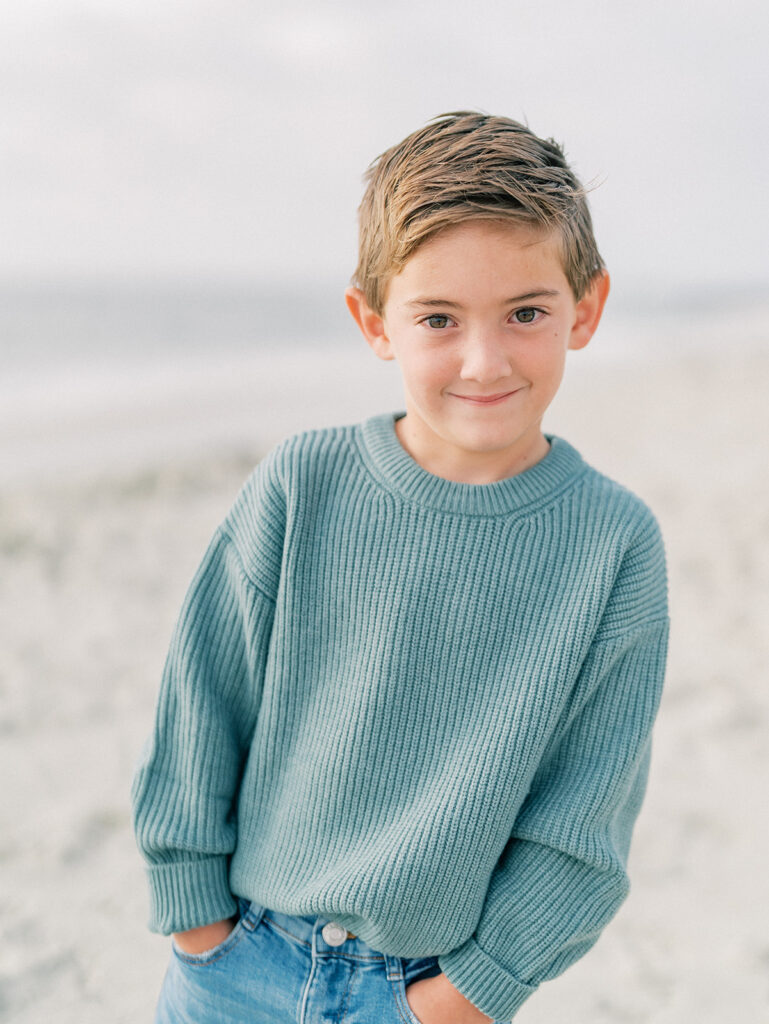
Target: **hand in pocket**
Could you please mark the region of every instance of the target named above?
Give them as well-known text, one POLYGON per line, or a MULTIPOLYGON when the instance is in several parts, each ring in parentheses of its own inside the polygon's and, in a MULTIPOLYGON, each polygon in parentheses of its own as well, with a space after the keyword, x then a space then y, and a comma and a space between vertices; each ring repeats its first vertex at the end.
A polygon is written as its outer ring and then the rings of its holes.
POLYGON ((203 953, 222 943, 232 932, 237 922, 237 916, 200 927, 178 933, 174 933, 173 938, 178 948, 184 953, 195 955, 203 953))
POLYGON ((417 980, 408 985, 405 990, 408 1003, 412 1013, 421 1024, 488 1024, 492 1019, 483 1013, 451 984, 444 973, 436 976, 417 980))

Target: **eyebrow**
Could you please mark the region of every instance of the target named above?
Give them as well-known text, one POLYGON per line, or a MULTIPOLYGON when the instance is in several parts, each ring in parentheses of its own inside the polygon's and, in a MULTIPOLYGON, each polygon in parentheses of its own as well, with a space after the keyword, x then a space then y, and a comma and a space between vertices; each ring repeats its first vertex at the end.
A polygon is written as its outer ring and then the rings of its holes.
MULTIPOLYGON (((510 305, 525 301, 530 301, 536 299, 550 297, 556 297, 561 294, 559 291, 550 289, 540 289, 509 298, 503 302, 504 305, 510 305)), ((461 308, 462 304, 448 300, 427 298, 419 298, 410 301, 405 304, 410 307, 437 307, 457 309, 461 308)))

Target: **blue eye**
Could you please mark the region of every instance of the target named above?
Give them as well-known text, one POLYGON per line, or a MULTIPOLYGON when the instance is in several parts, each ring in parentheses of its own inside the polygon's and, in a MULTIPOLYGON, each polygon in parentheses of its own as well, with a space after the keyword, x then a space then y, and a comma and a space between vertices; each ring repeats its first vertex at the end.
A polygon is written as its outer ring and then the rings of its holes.
POLYGON ((429 325, 431 328, 440 330, 448 326, 450 322, 450 318, 448 316, 441 314, 434 314, 427 317, 423 322, 429 325))

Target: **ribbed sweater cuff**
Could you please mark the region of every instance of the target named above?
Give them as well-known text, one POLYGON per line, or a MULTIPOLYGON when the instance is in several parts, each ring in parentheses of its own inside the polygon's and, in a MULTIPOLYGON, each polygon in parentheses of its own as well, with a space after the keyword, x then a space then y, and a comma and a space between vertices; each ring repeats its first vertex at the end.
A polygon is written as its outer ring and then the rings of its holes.
POLYGON ((231 917, 237 912, 237 906, 229 887, 228 876, 228 858, 223 856, 197 860, 150 866, 147 870, 150 888, 150 912, 149 929, 166 935, 198 927, 231 917))
POLYGON ((458 948, 438 957, 438 965, 454 986, 481 1011, 496 1020, 511 1020, 526 1000, 536 991, 536 987, 521 982, 502 968, 479 947, 472 937, 458 948))

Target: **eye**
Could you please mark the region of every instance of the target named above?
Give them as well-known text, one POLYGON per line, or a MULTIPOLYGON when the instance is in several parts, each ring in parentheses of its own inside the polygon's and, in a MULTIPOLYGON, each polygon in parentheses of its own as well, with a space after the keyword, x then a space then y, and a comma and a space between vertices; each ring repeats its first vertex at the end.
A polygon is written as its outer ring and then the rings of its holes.
POLYGON ((531 324, 537 322, 544 314, 542 310, 532 307, 525 307, 515 311, 513 315, 516 322, 522 324, 531 324))
POLYGON ((422 322, 428 325, 431 329, 440 330, 444 329, 450 324, 451 320, 447 315, 441 314, 432 314, 424 319, 422 322))

